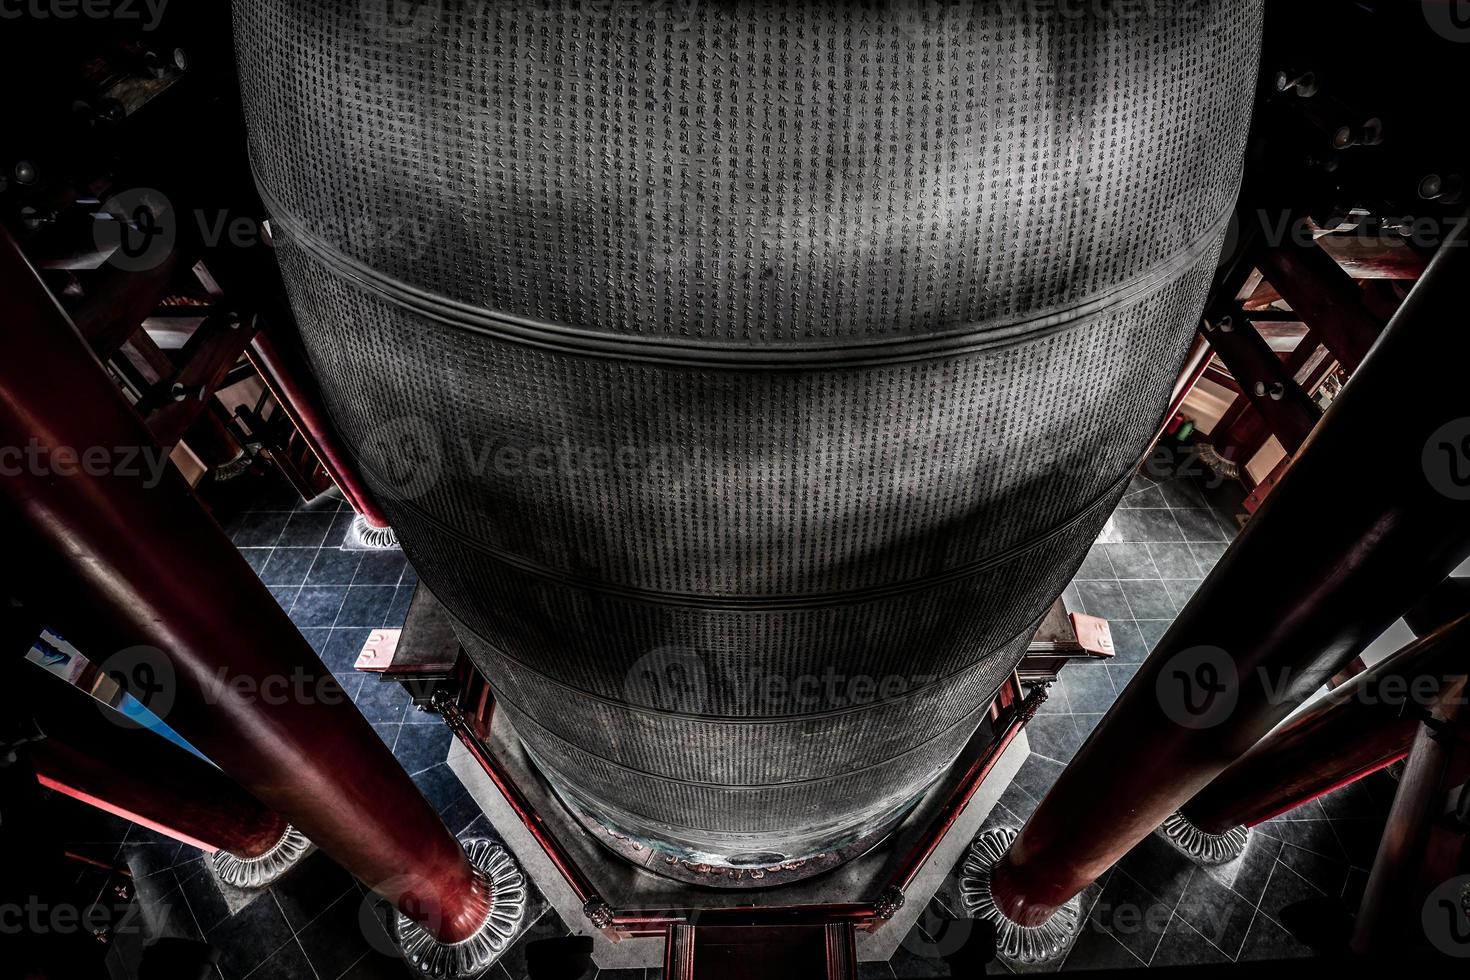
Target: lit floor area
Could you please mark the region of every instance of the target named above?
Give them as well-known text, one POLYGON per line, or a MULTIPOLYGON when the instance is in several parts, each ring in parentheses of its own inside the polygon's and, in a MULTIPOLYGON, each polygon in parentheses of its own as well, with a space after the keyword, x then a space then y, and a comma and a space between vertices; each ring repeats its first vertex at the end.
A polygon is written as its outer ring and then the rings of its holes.
MULTIPOLYGON (((1374 777, 1258 827, 1244 856, 1226 867, 1197 868, 1156 836, 1144 841, 1086 894, 1087 924, 1060 970, 1270 959, 1308 954, 1281 927, 1281 908, 1309 897, 1340 896, 1351 909, 1359 899, 1393 792, 1387 777, 1374 777)), ((353 980, 410 975, 390 956, 369 895, 320 852, 266 891, 246 894, 220 887, 196 850, 70 801, 56 799, 74 853, 129 866, 137 883, 147 934, 205 938, 219 950, 222 980, 353 980)), ((1070 666, 1028 729, 1032 754, 989 818, 988 826, 1020 826, 1224 550, 1234 530, 1238 498, 1195 477, 1139 476, 1067 592, 1070 608, 1109 619, 1118 655, 1110 662, 1070 666)), ((227 524, 232 538, 453 831, 493 835, 488 823, 443 760, 452 736, 436 716, 415 710, 400 687, 354 672, 353 662, 372 628, 401 626, 416 577, 400 552, 345 551, 340 548, 351 514, 332 496, 305 505, 284 490, 252 498, 227 524)), ((863 964, 861 976, 869 978, 949 976, 944 956, 956 946, 957 890, 953 874, 890 962, 863 964)), ((534 895, 529 928, 489 974, 497 980, 526 978, 526 947, 537 940, 569 934, 557 913, 534 895)), ((601 980, 650 979, 661 970, 602 971, 601 980)))

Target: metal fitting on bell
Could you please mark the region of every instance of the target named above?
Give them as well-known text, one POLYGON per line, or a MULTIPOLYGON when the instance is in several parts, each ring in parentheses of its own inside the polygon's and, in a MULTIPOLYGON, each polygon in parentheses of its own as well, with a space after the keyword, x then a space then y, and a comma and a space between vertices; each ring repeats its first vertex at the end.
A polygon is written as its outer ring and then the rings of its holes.
POLYGON ((607 902, 599 896, 594 895, 584 904, 583 913, 595 928, 605 929, 612 924, 614 917, 614 912, 607 902))
POLYGON ((1316 95, 1319 90, 1319 86, 1315 73, 1310 71, 1298 72, 1284 70, 1277 73, 1275 80, 1275 86, 1278 92, 1285 93, 1291 92, 1301 98, 1310 98, 1316 95))
POLYGON ((1018 834, 1015 829, 1004 828, 984 831, 971 844, 959 878, 961 901, 965 913, 972 918, 995 926, 998 955, 1006 961, 1031 966, 1055 962, 1064 957, 1080 931, 1082 918, 1080 896, 1076 896, 1054 911, 1044 923, 1036 926, 1026 926, 1012 920, 1002 911, 992 895, 991 882, 993 869, 1005 856, 1018 834))
POLYGON ((1418 195, 1422 200, 1446 203, 1456 203, 1462 199, 1463 179, 1457 174, 1444 175, 1437 173, 1425 175, 1418 187, 1418 195))
POLYGON ((252 857, 244 857, 219 849, 210 858, 216 875, 224 883, 242 889, 256 889, 268 886, 296 865, 309 852, 311 841, 289 824, 280 839, 262 854, 252 857))
POLYGON ((1181 812, 1175 811, 1159 828, 1158 833, 1184 854, 1199 863, 1212 865, 1227 863, 1242 855, 1249 838, 1249 830, 1245 827, 1235 827, 1221 834, 1209 833, 1198 828, 1181 812))
POLYGON ((1366 120, 1360 124, 1344 124, 1334 132, 1332 142, 1335 149, 1342 150, 1360 146, 1378 146, 1384 142, 1384 129, 1382 121, 1377 116, 1366 120))
POLYGON ((888 886, 880 895, 875 903, 875 914, 881 919, 887 920, 892 919, 905 904, 906 898, 902 890, 895 886, 888 886))
POLYGON ((507 849, 497 842, 482 838, 469 838, 461 841, 469 861, 482 882, 488 905, 483 923, 473 934, 458 942, 446 943, 437 938, 429 929, 398 911, 392 913, 390 934, 407 964, 422 976, 449 980, 478 977, 488 969, 521 933, 529 899, 525 876, 507 849))

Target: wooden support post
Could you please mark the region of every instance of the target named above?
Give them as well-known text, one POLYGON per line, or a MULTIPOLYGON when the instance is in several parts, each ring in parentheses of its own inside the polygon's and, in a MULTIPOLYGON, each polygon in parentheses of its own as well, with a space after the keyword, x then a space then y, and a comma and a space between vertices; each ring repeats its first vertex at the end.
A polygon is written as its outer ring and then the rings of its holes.
POLYGON ((1370 312, 1355 281, 1320 245, 1289 242, 1280 246, 1260 249, 1257 260, 1268 281, 1343 365, 1350 371, 1356 371, 1381 332, 1384 323, 1370 312))
MULTIPOLYGON (((1467 680, 1463 675, 1445 690, 1433 717, 1419 724, 1356 919, 1351 944, 1352 951, 1359 955, 1381 954, 1394 949, 1405 935, 1422 928, 1420 912, 1436 881, 1425 881, 1424 864, 1429 854, 1432 824, 1446 809, 1448 793, 1453 790, 1470 758, 1470 711, 1466 707, 1467 680)), ((1457 946, 1464 947, 1463 937, 1454 936, 1457 946)), ((1460 920, 1466 916, 1462 903, 1460 920)))
POLYGON ((1406 757, 1419 723, 1412 709, 1429 707, 1445 689, 1450 677, 1470 669, 1470 619, 1469 615, 1411 644, 1338 687, 1289 722, 1259 742, 1180 809, 1187 820, 1204 833, 1222 835, 1239 826, 1251 827, 1304 804, 1406 757))
POLYGON ((1296 382, 1280 359, 1266 343, 1242 311, 1220 315, 1205 323, 1204 336, 1239 383, 1245 396, 1291 455, 1297 452, 1320 420, 1321 410, 1296 382))
POLYGON ((1356 376, 1306 443, 1289 474, 1243 531, 995 866, 989 888, 1004 925, 1038 928, 1346 665, 1470 553, 1470 488, 1461 484, 1470 461, 1458 455, 1466 421, 1462 372, 1470 353, 1470 334, 1456 329, 1470 300, 1470 246, 1457 228, 1356 376), (1371 450, 1377 474, 1350 494, 1340 493, 1342 466, 1371 450), (1147 760, 1147 764, 1117 766, 1117 760, 1147 760), (1334 501, 1329 518, 1323 500, 1334 501))
POLYGON ((25 745, 39 779, 52 789, 207 851, 224 850, 244 858, 259 857, 279 842, 288 829, 287 821, 257 800, 214 766, 111 710, 82 691, 28 663, 18 663, 9 680, 25 693, 20 703, 33 715, 45 738, 25 745))
POLYGON ((352 703, 334 695, 330 673, 175 470, 138 465, 159 448, 8 234, 0 232, 0 274, 5 328, 0 331, 0 447, 34 447, 34 452, 0 471, 0 512, 14 529, 15 559, 27 563, 24 600, 77 641, 93 649, 131 650, 151 668, 149 698, 161 684, 172 700, 167 722, 261 801, 283 816, 337 862, 447 943, 475 936, 487 922, 490 897, 462 848, 352 703), (290 683, 291 696, 264 696, 266 682, 290 683))
POLYGON ((74 315, 74 322, 99 358, 105 360, 115 355, 155 309, 167 293, 177 262, 176 255, 168 254, 155 268, 138 272, 131 272, 109 267, 98 272, 98 284, 74 315))
POLYGON ((352 508, 373 528, 386 528, 390 525, 368 486, 358 473, 355 462, 345 448, 329 417, 305 356, 297 350, 294 338, 275 338, 274 333, 278 329, 274 323, 268 323, 254 337, 247 355, 274 396, 352 508))

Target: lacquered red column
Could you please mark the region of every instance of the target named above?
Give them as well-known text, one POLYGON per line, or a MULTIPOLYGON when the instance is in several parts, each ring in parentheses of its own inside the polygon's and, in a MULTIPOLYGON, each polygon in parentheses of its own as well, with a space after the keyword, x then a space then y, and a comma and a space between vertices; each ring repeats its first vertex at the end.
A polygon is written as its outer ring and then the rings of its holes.
POLYGON ((54 790, 205 850, 224 850, 243 858, 259 857, 279 842, 289 827, 286 820, 253 797, 220 770, 154 732, 142 728, 59 679, 50 677, 28 664, 20 664, 12 680, 25 692, 19 700, 31 713, 46 737, 23 745, 41 782, 54 790))
POLYGON ((351 506, 370 526, 381 529, 389 526, 388 520, 376 503, 371 491, 358 474, 354 461, 343 445, 327 413, 305 357, 297 350, 289 337, 277 339, 273 333, 279 328, 274 324, 266 324, 253 338, 247 355, 274 397, 303 436, 333 481, 351 506))
POLYGON ((236 787, 224 789, 229 779, 181 749, 172 753, 141 751, 133 740, 131 757, 122 759, 112 750, 118 743, 82 746, 61 735, 54 735, 28 749, 38 780, 48 788, 206 851, 223 850, 243 858, 259 857, 277 843, 289 828, 287 822, 236 787), (155 754, 171 768, 141 768, 155 754), (236 798, 244 797, 251 802, 243 803, 236 798))
MULTIPOLYGON (((8 235, 0 235, 0 277, 4 282, 0 336, 0 447, 33 448, 28 457, 6 459, 0 474, 0 514, 18 533, 11 559, 28 561, 27 599, 70 637, 120 648, 143 644, 160 652, 151 684, 172 693, 167 722, 267 806, 280 813, 338 863, 447 942, 470 936, 485 921, 487 898, 462 849, 369 725, 333 683, 328 671, 176 471, 139 464, 157 451, 145 429, 8 235)), ((156 689, 141 694, 158 702, 156 689)))
MULTIPOLYGON (((1391 809, 1354 925, 1350 948, 1360 956, 1380 954, 1418 942, 1424 936, 1425 922, 1421 911, 1432 890, 1463 872, 1464 829, 1443 818, 1470 762, 1470 712, 1467 708, 1467 678, 1461 675, 1446 689, 1434 711, 1434 722, 1420 723, 1391 809), (1434 838, 1448 837, 1451 854, 1435 856, 1434 838)), ((1462 938, 1454 936, 1455 945, 1463 946, 1462 938)))
POLYGON ((1223 772, 1180 810, 1192 825, 1209 834, 1223 834, 1235 827, 1257 825, 1407 757, 1419 723, 1414 709, 1427 710, 1443 691, 1449 675, 1470 669, 1470 615, 1411 644, 1338 687, 1265 738, 1223 772))
POLYGON ((1470 332, 1461 328, 1470 302, 1470 252, 1462 229, 1457 228, 1386 332, 1300 452, 1296 464, 1246 527, 1023 828, 992 876, 991 891, 1001 911, 1015 923, 1036 925, 1091 883, 1315 692, 1470 553, 1470 459, 1466 459, 1470 404, 1465 398, 1464 364, 1470 363, 1470 332), (1348 480, 1364 459, 1373 459, 1372 478, 1348 480))

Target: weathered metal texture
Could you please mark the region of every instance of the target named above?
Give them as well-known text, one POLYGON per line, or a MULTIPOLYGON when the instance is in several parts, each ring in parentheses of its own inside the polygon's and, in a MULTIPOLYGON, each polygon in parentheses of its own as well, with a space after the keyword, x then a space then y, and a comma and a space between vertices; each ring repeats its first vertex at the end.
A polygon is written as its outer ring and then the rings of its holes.
POLYGON ((594 820, 683 861, 756 866, 812 858, 894 822, 952 760, 1109 515, 1159 423, 1195 328, 1236 191, 1257 65, 1258 0, 1022 14, 1027 5, 671 4, 425 4, 400 23, 375 21, 364 4, 263 1, 234 7, 251 150, 297 316, 332 412, 424 581, 458 618, 461 637, 548 778, 594 820))

